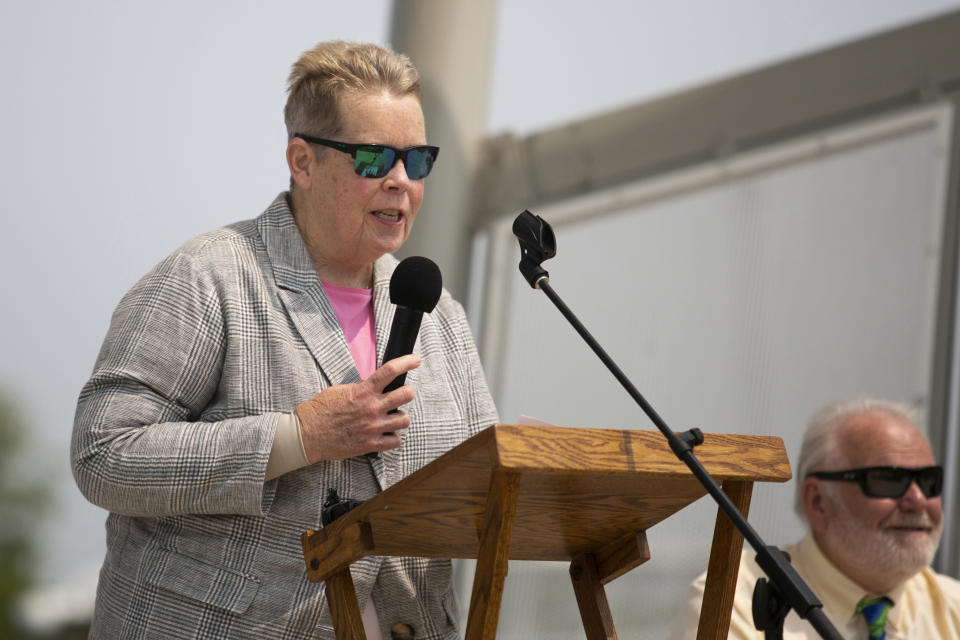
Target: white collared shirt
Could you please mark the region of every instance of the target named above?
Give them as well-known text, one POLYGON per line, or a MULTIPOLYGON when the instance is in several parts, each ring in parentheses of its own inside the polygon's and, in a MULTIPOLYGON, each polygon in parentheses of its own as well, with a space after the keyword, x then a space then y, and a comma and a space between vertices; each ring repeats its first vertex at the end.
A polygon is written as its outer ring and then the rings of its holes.
MULTIPOLYGON (((887 640, 960 640, 960 582, 926 568, 887 594, 870 594, 843 574, 823 555, 812 536, 808 535, 797 544, 783 547, 790 555, 792 564, 824 604, 824 612, 844 638, 858 640, 867 638, 866 626, 861 616, 856 613, 856 605, 864 596, 887 595, 895 603, 888 613, 886 628, 887 640)), ((752 594, 757 579, 766 576, 756 563, 752 549, 745 547, 741 560, 733 611, 728 638, 739 640, 763 640, 764 633, 754 628, 752 613, 752 594)), ((704 572, 693 582, 687 601, 677 616, 670 639, 675 640, 695 639, 706 576, 704 572)), ((816 639, 820 637, 811 625, 791 610, 785 621, 783 639, 788 640, 816 639)))

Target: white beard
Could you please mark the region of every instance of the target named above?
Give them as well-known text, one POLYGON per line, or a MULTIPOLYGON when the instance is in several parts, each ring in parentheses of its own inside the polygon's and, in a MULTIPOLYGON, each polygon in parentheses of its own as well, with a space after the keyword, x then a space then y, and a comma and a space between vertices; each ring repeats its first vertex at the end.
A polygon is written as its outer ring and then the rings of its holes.
POLYGON ((846 562, 852 565, 859 575, 878 576, 884 582, 899 584, 929 566, 938 547, 942 531, 942 522, 934 526, 927 513, 909 514, 895 512, 881 522, 878 528, 866 528, 844 509, 840 509, 823 535, 823 543, 835 551, 843 554, 846 562), (931 527, 929 533, 912 537, 908 540, 902 540, 888 528, 895 525, 922 526, 931 527))

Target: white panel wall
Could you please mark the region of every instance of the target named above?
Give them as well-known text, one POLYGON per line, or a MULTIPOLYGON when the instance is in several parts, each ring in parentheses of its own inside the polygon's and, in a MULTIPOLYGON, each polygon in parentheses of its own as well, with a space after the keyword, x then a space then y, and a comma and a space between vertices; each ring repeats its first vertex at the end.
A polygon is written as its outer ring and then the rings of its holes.
MULTIPOLYGON (((555 227, 559 255, 547 264, 551 284, 675 431, 697 426, 703 431, 779 435, 794 460, 807 416, 832 398, 867 393, 923 404, 928 392, 950 116, 948 107, 935 107, 823 134, 608 193, 536 211, 555 227)), ((543 294, 529 288, 515 267, 520 254, 509 231, 512 215, 492 232, 484 350, 504 423, 526 414, 560 425, 647 429, 655 428, 543 294)), ((649 532, 652 561, 606 587, 621 637, 661 638, 690 580, 705 567, 716 509, 707 497, 649 532)), ((499 638, 581 638, 583 633, 564 564, 513 563, 507 580, 499 638)), ((793 482, 756 488, 750 521, 770 544, 786 544, 803 534, 791 508, 793 482)))

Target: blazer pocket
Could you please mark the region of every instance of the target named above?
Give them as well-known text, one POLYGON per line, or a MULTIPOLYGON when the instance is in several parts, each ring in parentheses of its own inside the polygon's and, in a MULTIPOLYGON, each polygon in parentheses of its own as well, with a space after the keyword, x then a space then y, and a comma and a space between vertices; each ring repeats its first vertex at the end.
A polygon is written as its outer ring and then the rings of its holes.
POLYGON ((244 613, 252 602, 260 587, 260 581, 255 577, 233 570, 213 565, 173 552, 167 551, 158 559, 157 564, 161 569, 146 580, 149 584, 214 607, 221 608, 238 615, 244 613))

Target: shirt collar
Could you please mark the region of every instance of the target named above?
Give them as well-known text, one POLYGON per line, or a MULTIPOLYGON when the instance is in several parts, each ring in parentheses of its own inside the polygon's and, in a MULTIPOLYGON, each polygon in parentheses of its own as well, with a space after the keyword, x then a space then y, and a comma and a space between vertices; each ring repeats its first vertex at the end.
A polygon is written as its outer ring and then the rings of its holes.
POLYGON ((855 608, 863 597, 885 595, 895 603, 888 614, 887 623, 895 630, 903 607, 898 608, 896 604, 902 601, 906 585, 901 583, 887 593, 881 594, 870 593, 836 568, 820 549, 812 534, 808 534, 795 547, 792 552, 792 562, 824 603, 824 609, 829 608, 834 618, 838 620, 847 620, 858 615, 855 608))

